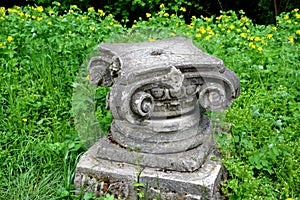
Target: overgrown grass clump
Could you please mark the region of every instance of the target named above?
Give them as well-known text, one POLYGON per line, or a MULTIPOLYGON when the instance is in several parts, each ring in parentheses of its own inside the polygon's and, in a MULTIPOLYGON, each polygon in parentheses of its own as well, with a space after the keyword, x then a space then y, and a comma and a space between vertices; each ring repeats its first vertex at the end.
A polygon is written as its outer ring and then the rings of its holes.
MULTIPOLYGON (((135 38, 126 37, 127 43, 134 40, 143 41, 152 41, 169 37, 184 36, 192 39, 199 48, 224 60, 225 64, 237 74, 241 81, 241 95, 226 113, 226 121, 232 124, 231 133, 219 133, 216 137, 224 159, 224 164, 229 172, 229 177, 222 186, 223 194, 233 199, 274 199, 299 198, 300 172, 299 102, 300 36, 300 14, 298 9, 283 14, 277 19, 278 25, 261 26, 255 25, 242 13, 227 12, 217 16, 207 17, 193 16, 190 24, 186 24, 181 15, 177 15, 161 4, 159 13, 146 13, 147 22, 140 20, 134 23, 133 27, 127 28, 104 11, 91 8, 85 13, 74 5, 62 15, 57 15, 60 4, 56 2, 52 8, 28 7, 0 8, 0 149, 0 197, 4 199, 29 199, 74 198, 73 183, 74 170, 79 157, 86 149, 75 128, 72 112, 72 93, 78 70, 94 47, 105 40, 116 41, 123 39, 118 33, 128 34, 135 33, 135 38)), ((105 118, 106 122, 102 126, 109 122, 106 111, 101 110, 100 116, 105 118)))

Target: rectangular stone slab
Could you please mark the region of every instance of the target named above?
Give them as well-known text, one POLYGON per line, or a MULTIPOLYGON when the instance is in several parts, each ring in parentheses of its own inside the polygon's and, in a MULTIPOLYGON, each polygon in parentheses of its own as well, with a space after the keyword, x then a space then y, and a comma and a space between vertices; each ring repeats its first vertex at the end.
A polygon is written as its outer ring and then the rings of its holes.
POLYGON ((134 200, 136 199, 136 191, 134 185, 138 179, 138 174, 140 171, 139 182, 147 186, 147 190, 144 188, 140 188, 144 191, 147 191, 146 195, 150 196, 150 199, 157 197, 159 193, 162 199, 170 200, 185 199, 219 199, 220 197, 218 190, 222 174, 222 170, 220 158, 212 153, 208 157, 208 158, 199 170, 191 172, 163 171, 157 168, 142 167, 137 165, 133 165, 125 163, 106 160, 97 158, 94 153, 97 146, 93 145, 82 157, 77 165, 74 182, 75 184, 75 189, 79 191, 81 190, 94 192, 96 196, 104 195, 107 193, 114 194, 116 198, 134 200))

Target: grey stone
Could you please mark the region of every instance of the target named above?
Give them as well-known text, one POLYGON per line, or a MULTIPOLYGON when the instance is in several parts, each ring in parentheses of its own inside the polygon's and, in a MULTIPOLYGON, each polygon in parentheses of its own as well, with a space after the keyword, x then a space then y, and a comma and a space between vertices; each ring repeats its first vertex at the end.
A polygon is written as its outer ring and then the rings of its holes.
POLYGON ((222 169, 219 156, 214 152, 215 146, 212 137, 212 126, 210 120, 205 114, 205 110, 216 111, 221 111, 229 107, 235 98, 239 96, 240 84, 238 79, 232 71, 225 67, 223 61, 196 48, 191 41, 185 38, 173 38, 154 42, 138 43, 100 44, 99 49, 100 55, 91 59, 88 66, 90 74, 90 83, 102 86, 113 86, 107 98, 107 105, 113 117, 110 132, 108 136, 99 140, 80 160, 76 168, 75 183, 76 188, 94 191, 96 195, 102 195, 108 192, 113 194, 122 199, 135 199, 140 190, 151 196, 161 194, 163 199, 218 199, 220 195, 217 191, 222 175, 222 169), (134 183, 143 183, 144 187, 134 187, 134 183), (216 160, 210 160, 213 156, 216 160))
POLYGON ((86 193, 87 191, 94 192, 97 196, 109 193, 113 194, 116 198, 133 200, 137 199, 136 194, 136 188, 134 185, 138 180, 137 174, 139 174, 139 183, 145 185, 141 189, 145 195, 147 195, 150 200, 160 195, 162 200, 166 199, 167 200, 189 199, 193 200, 204 199, 221 199, 218 191, 219 189, 219 183, 222 177, 222 168, 219 156, 216 156, 212 151, 203 164, 198 170, 191 172, 183 172, 163 170, 161 168, 139 167, 141 166, 120 162, 112 161, 105 159, 101 159, 94 157, 98 147, 95 143, 81 158, 77 166, 75 176, 75 186, 78 191, 84 188, 86 193))

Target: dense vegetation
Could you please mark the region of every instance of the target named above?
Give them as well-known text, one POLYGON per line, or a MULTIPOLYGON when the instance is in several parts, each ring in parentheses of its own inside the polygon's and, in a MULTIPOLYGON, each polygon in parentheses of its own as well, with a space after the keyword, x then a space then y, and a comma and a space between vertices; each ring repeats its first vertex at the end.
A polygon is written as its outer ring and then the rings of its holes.
MULTIPOLYGON (((231 124, 231 130, 215 134, 224 160, 224 166, 229 170, 229 178, 223 183, 222 192, 231 199, 298 199, 300 194, 300 150, 299 124, 300 116, 299 107, 300 31, 300 11, 296 9, 281 14, 277 19, 277 25, 256 25, 242 12, 222 12, 221 15, 208 17, 191 16, 190 23, 186 24, 184 18, 186 7, 179 7, 177 12, 161 3, 158 12, 145 13, 143 18, 133 22, 133 27, 125 27, 122 21, 117 21, 112 14, 90 7, 85 13, 74 5, 62 12, 60 3, 56 2, 51 7, 33 6, 9 8, 0 8, 0 150, 0 199, 76 199, 73 189, 73 177, 76 163, 86 147, 80 138, 82 129, 75 128, 74 117, 76 110, 72 110, 72 99, 81 100, 72 94, 84 81, 88 82, 88 77, 84 69, 88 57, 98 44, 104 41, 152 41, 168 37, 181 36, 190 37, 199 48, 224 60, 225 64, 237 74, 241 81, 241 95, 226 113, 212 114, 213 119, 221 121, 217 125, 226 130, 225 121, 231 124)), ((83 91, 81 102, 73 103, 73 107, 79 104, 84 105, 89 100, 98 101, 97 115, 100 121, 100 127, 106 129, 110 119, 109 113, 103 109, 103 100, 107 90, 99 88, 91 100, 83 91)), ((87 195, 85 199, 93 198, 87 195)))

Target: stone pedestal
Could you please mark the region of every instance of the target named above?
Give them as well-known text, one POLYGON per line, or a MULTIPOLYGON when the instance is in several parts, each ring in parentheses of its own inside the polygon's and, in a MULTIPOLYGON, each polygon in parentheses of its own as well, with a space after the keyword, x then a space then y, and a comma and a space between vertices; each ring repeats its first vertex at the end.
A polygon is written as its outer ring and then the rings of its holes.
POLYGON ((107 105, 113 117, 110 133, 106 138, 102 138, 82 156, 76 168, 75 181, 76 190, 92 191, 97 195, 113 194, 117 199, 137 199, 142 195, 149 199, 219 199, 218 189, 222 175, 222 169, 219 156, 214 153, 215 146, 212 137, 212 126, 209 119, 205 114, 205 110, 216 112, 221 111, 229 107, 235 98, 239 96, 239 81, 235 74, 224 66, 223 61, 196 48, 191 41, 185 38, 171 38, 166 40, 156 41, 152 43, 112 44, 103 44, 98 47, 100 55, 92 58, 89 63, 90 83, 102 86, 113 86, 107 97, 107 105))
MULTIPOLYGON (((104 195, 107 193, 113 194, 116 199, 126 199, 133 200, 137 199, 137 191, 135 185, 137 183, 141 183, 145 186, 138 188, 150 199, 157 198, 159 194, 162 199, 170 200, 187 199, 195 200, 202 199, 220 199, 219 186, 222 175, 222 168, 219 156, 215 154, 213 150, 210 151, 201 167, 195 171, 191 172, 183 172, 163 170, 159 168, 144 167, 140 164, 131 164, 98 158, 99 148, 102 145, 108 145, 107 138, 103 138, 87 151, 81 158, 77 166, 75 176, 75 188, 79 191, 83 189, 85 192, 89 191, 94 192, 96 196, 104 195)), ((128 155, 124 155, 124 158, 130 154, 128 150, 128 155)))

